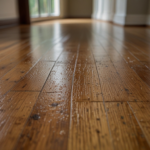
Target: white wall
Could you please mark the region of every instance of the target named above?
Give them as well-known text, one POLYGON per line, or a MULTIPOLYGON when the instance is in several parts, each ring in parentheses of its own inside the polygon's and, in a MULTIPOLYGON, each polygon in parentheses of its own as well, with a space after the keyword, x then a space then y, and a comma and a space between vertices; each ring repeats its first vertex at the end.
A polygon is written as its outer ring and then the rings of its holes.
POLYGON ((116 3, 116 11, 114 19, 114 22, 122 25, 146 25, 147 23, 148 4, 149 0, 117 0, 116 3))
POLYGON ((103 10, 103 6, 102 8, 103 4, 103 1, 105 0, 93 0, 93 9, 92 18, 97 19, 101 19, 102 14, 103 10))
POLYGON ((101 15, 102 20, 111 21, 113 20, 115 11, 114 9, 115 7, 115 0, 104 0, 103 4, 104 2, 103 6, 104 4, 103 8, 102 17, 101 15))
POLYGON ((126 24, 133 25, 145 25, 147 22, 148 6, 148 4, 149 0, 128 0, 127 3, 127 7, 126 20, 126 24))
POLYGON ((70 0, 60 0, 60 17, 63 18, 68 16, 68 1, 70 0))
POLYGON ((147 15, 148 9, 148 4, 149 0, 128 0, 127 5, 127 14, 138 15, 147 15))
MULTIPOLYGON (((146 24, 150 25, 150 0, 60 0, 61 8, 61 15, 60 15, 62 18, 67 16, 72 17, 91 17, 92 13, 92 6, 93 8, 93 18, 104 20, 112 21, 112 20, 116 23, 124 25, 139 25, 146 24), (114 10, 115 7, 115 12, 114 10)), ((17 0, 0 0, 0 20, 9 19, 17 19, 18 17, 17 4, 17 0)))
POLYGON ((92 16, 93 0, 68 0, 68 16, 71 17, 90 17, 92 16))
POLYGON ((94 2, 93 9, 94 9, 92 17, 95 19, 99 19, 108 21, 112 21, 114 17, 115 9, 115 0, 94 0, 94 2))
POLYGON ((94 4, 93 9, 94 9, 92 17, 95 19, 105 20, 108 21, 112 21, 115 23, 123 25, 146 25, 147 23, 150 24, 150 0, 94 0, 94 4), (148 5, 149 7, 149 16, 148 13, 148 5))
POLYGON ((17 5, 17 1, 15 0, 0 0, 0 20, 9 19, 17 19, 18 17, 17 5))
POLYGON ((148 13, 147 24, 150 25, 150 0, 149 2, 149 6, 148 13))
POLYGON ((125 23, 126 12, 127 6, 127 0, 116 0, 115 8, 115 12, 114 19, 113 21, 118 24, 124 25, 125 23))

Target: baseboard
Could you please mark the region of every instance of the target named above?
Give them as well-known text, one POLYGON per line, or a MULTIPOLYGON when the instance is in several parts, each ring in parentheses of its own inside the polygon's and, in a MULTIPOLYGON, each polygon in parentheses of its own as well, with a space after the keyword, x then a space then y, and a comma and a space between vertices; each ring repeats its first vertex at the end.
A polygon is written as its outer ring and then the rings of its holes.
POLYGON ((66 17, 72 19, 70 18, 74 19, 83 18, 88 18, 88 19, 92 17, 90 16, 70 16, 66 17))
POLYGON ((114 18, 114 23, 116 23, 122 25, 146 25, 147 23, 147 15, 115 15, 114 18))
POLYGON ((6 19, 0 20, 0 28, 10 27, 11 26, 15 26, 19 24, 19 22, 18 18, 13 18, 15 19, 6 19))
POLYGON ((92 13, 91 18, 96 19, 97 19, 96 15, 94 13, 93 15, 92 13))
POLYGON ((122 25, 118 23, 116 23, 112 21, 107 21, 99 19, 93 19, 101 22, 111 23, 109 24, 111 24, 122 27, 150 27, 147 25, 122 25))
POLYGON ((108 21, 112 21, 114 17, 114 14, 104 14, 101 16, 101 20, 108 21))
POLYGON ((125 21, 125 25, 146 25, 147 23, 147 15, 127 15, 125 21))
POLYGON ((102 19, 102 15, 99 13, 95 14, 92 14, 92 17, 93 19, 102 20, 101 17, 102 19))
POLYGON ((126 16, 124 15, 114 15, 114 17, 113 21, 115 24, 124 25, 125 25, 125 20, 126 16))
POLYGON ((147 20, 147 25, 150 26, 150 15, 148 15, 147 20))

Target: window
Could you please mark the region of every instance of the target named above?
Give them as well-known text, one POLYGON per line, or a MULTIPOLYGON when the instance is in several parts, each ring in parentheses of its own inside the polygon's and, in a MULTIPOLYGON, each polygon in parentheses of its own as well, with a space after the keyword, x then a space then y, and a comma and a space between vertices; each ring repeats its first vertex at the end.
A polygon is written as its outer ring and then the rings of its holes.
POLYGON ((39 17, 39 12, 38 8, 39 10, 38 5, 38 0, 31 0, 29 1, 30 9, 30 16, 34 18, 35 17, 39 17))
POLYGON ((40 16, 43 17, 49 16, 49 0, 39 0, 40 12, 40 16))
POLYGON ((59 0, 29 0, 30 10, 30 14, 31 18, 43 17, 54 16, 59 16, 59 8, 60 10, 59 5, 59 0))

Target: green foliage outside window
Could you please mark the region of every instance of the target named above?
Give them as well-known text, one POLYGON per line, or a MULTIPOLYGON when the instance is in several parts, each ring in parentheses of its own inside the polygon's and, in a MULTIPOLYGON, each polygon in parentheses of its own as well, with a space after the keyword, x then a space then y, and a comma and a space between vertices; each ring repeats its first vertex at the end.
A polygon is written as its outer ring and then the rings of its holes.
POLYGON ((55 12, 54 5, 54 0, 51 0, 51 13, 54 13, 55 12))
POLYGON ((40 15, 38 13, 38 0, 29 0, 30 9, 30 13, 32 17, 40 15))
POLYGON ((55 0, 29 0, 30 9, 30 13, 31 17, 48 16, 52 14, 55 14, 55 0))
POLYGON ((50 0, 40 0, 40 11, 41 15, 44 14, 49 14, 49 5, 48 1, 50 0))

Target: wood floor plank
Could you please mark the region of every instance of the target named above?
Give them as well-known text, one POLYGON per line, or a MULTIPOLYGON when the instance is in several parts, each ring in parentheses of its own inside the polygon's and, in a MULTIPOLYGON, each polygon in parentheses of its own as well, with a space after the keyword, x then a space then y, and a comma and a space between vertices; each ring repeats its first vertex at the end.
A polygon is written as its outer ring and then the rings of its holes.
POLYGON ((62 63, 75 64, 76 58, 76 54, 78 53, 74 52, 63 52, 59 58, 57 62, 58 63, 62 63))
POLYGON ((101 85, 102 91, 104 97, 104 101, 127 101, 128 99, 128 92, 123 85, 123 84, 113 64, 111 61, 105 61, 97 63, 96 63, 99 76, 101 85))
POLYGON ((29 41, 27 40, 25 41, 20 41, 19 43, 9 47, 10 48, 3 49, 5 50, 0 50, 0 59, 1 59, 8 56, 9 55, 15 54, 13 53, 19 51, 23 48, 28 47, 29 47, 29 41))
POLYGON ((33 50, 33 53, 30 49, 26 48, 28 49, 25 48, 20 55, 20 53, 18 53, 15 57, 11 56, 7 58, 9 59, 5 59, 5 58, 1 61, 0 66, 0 77, 2 77, 4 75, 14 67, 20 62, 26 61, 26 59, 30 59, 33 63, 34 60, 35 62, 40 59, 43 54, 52 46, 48 41, 47 43, 44 44, 46 45, 42 45, 42 44, 33 50))
POLYGON ((7 56, 7 60, 6 58, 1 59, 0 66, 0 77, 1 77, 14 67, 21 61, 26 57, 28 57, 29 52, 30 54, 30 49, 25 49, 24 52, 22 51, 21 55, 14 54, 16 55, 14 56, 12 55, 8 57, 7 56))
MULTIPOLYGON (((121 57, 122 56, 122 57, 125 61, 130 67, 130 68, 134 70, 143 81, 150 86, 150 78, 149 80, 150 71, 148 67, 142 62, 139 60, 144 60, 144 57, 143 59, 139 57, 142 57, 142 55, 141 53, 137 59, 137 54, 134 54, 130 53, 130 49, 133 49, 131 48, 125 49, 123 48, 124 53, 123 51, 123 53, 121 52, 119 58, 120 56, 120 61, 122 61, 124 60, 121 60, 121 57)), ((120 51, 122 51, 122 50, 121 48, 120 50, 117 51, 120 51)), ((113 59, 112 61, 114 61, 113 59)))
POLYGON ((77 102, 73 104, 72 114, 72 118, 70 132, 69 137, 68 150, 97 150, 101 149, 106 150, 113 150, 113 146, 110 134, 109 133, 109 128, 107 122, 105 110, 102 102, 77 102))
POLYGON ((44 55, 41 60, 44 61, 56 61, 62 52, 64 50, 60 50, 54 49, 53 51, 53 49, 49 51, 45 54, 44 55))
POLYGON ((143 61, 142 63, 148 68, 150 69, 150 62, 148 61, 143 61))
POLYGON ((74 65, 62 64, 58 64, 56 65, 55 65, 45 85, 43 91, 44 92, 56 93, 59 92, 59 93, 62 92, 66 91, 66 92, 71 89, 72 83, 73 74, 74 70, 74 65))
POLYGON ((23 77, 30 71, 39 60, 40 56, 41 57, 40 55, 35 53, 35 56, 34 57, 30 56, 26 58, 23 62, 21 62, 15 67, 4 76, 2 77, 0 81, 0 85, 1 89, 0 90, 0 94, 2 95, 6 93, 8 91, 23 77))
POLYGON ((133 46, 128 43, 124 43, 124 44, 133 55, 140 61, 149 61, 150 59, 150 57, 147 55, 143 53, 143 51, 133 46))
POLYGON ((138 66, 131 67, 142 80, 149 86, 150 86, 150 80, 149 75, 150 77, 150 71, 148 67, 147 69, 145 65, 136 65, 138 66))
POLYGON ((85 64, 77 64, 74 78, 73 91, 73 101, 79 101, 83 102, 88 101, 103 101, 102 96, 101 88, 99 82, 99 80, 97 72, 95 65, 85 64))
POLYGON ((113 140, 114 148, 118 150, 122 149, 123 150, 127 150, 125 149, 131 150, 138 149, 136 150, 146 149, 144 150, 150 149, 150 148, 142 130, 139 125, 137 121, 127 102, 114 102, 108 103, 109 102, 105 103, 107 111, 109 124, 110 126, 111 133, 113 140))
POLYGON ((4 76, 1 78, 0 83, 0 94, 3 95, 7 92, 21 79, 33 68, 40 59, 44 53, 45 52, 48 50, 50 45, 49 42, 44 46, 39 48, 42 48, 40 49, 44 48, 43 49, 42 53, 40 50, 39 54, 37 51, 35 51, 30 55, 27 57, 15 67, 11 70, 4 76))
POLYGON ((69 108, 70 104, 71 90, 70 93, 64 94, 66 93, 42 93, 39 98, 27 123, 16 148, 18 150, 22 149, 23 150, 27 150, 25 149, 32 150, 32 149, 39 150, 47 150, 51 149, 60 150, 66 150, 67 148, 67 144, 69 128, 69 120, 70 110, 69 108))
POLYGON ((29 73, 11 90, 14 91, 36 91, 40 92, 50 72, 54 64, 54 62, 45 62, 39 61, 29 73))
MULTIPOLYGON (((137 49, 135 49, 135 47, 129 45, 123 44, 123 45, 119 43, 117 43, 116 42, 115 47, 118 52, 123 58, 129 66, 133 68, 133 67, 138 65, 139 66, 143 67, 144 69, 144 67, 143 63, 140 62, 147 61, 148 61, 149 57, 144 54, 137 49), (122 52, 123 50, 123 54, 122 52)), ((145 67, 145 71, 147 69, 149 69, 145 67)))
POLYGON ((146 137, 149 144, 150 146, 150 129, 149 131, 150 127, 150 123, 149 125, 150 119, 149 120, 150 116, 150 109, 149 111, 150 103, 148 102, 143 102, 145 103, 139 102, 129 102, 129 106, 130 104, 132 111, 133 109, 133 112, 139 123, 142 128, 142 129, 144 133, 144 135, 142 136, 146 137))
POLYGON ((78 57, 77 64, 95 64, 93 56, 91 52, 89 51, 88 53, 85 51, 86 52, 82 51, 81 47, 79 53, 78 57), (86 54, 85 55, 85 53, 86 53, 86 54))
MULTIPOLYGON (((119 75, 120 76, 124 86, 129 96, 128 97, 128 101, 149 101, 149 97, 150 91, 149 87, 146 84, 150 85, 149 84, 149 77, 150 71, 132 55, 131 54, 128 50, 123 47, 121 46, 123 45, 117 45, 116 48, 120 55, 119 58, 115 59, 114 58, 109 56, 109 57, 112 61, 119 75), (133 69, 134 71, 131 70, 133 69), (145 83, 142 82, 144 81, 145 83), (124 62, 123 60, 124 58, 124 62), (128 75, 127 73, 128 71, 128 75)), ((106 50, 107 52, 107 49, 106 50)))
POLYGON ((144 31, 142 27, 142 30, 141 28, 137 28, 133 29, 134 28, 130 29, 126 29, 126 30, 128 33, 132 33, 132 34, 137 36, 134 37, 139 38, 145 42, 149 43, 149 39, 150 39, 148 35, 148 31, 145 27, 144 31))
POLYGON ((1 96, 3 95, 11 89, 19 80, 23 77, 34 67, 33 63, 27 62, 29 63, 23 63, 25 62, 21 63, 18 65, 8 73, 2 78, 1 77, 0 84, 0 88, 1 86, 0 90, 0 94, 1 96))
POLYGON ((91 46, 91 50, 94 56, 94 57, 103 56, 107 55, 106 51, 104 50, 102 46, 91 46))
POLYGON ((126 63, 113 63, 122 81, 125 88, 128 93, 129 97, 128 95, 128 101, 149 101, 150 99, 150 89, 141 79, 126 63))
MULTIPOLYGON (((150 73, 149 64, 147 67, 146 65, 147 63, 141 61, 144 61, 145 59, 145 61, 149 59, 149 57, 144 57, 147 56, 134 47, 128 44, 122 44, 119 42, 117 40, 115 44, 113 43, 115 47, 115 49, 113 48, 115 51, 118 51, 118 55, 116 55, 117 57, 110 56, 112 61, 114 62, 119 61, 117 62, 122 62, 124 61, 129 65, 131 69, 133 69, 144 82, 150 86, 150 81, 149 77, 150 73)), ((105 48, 106 51, 108 51, 108 48, 105 48)), ((112 53, 113 51, 113 55, 115 54, 113 50, 112 53)))
POLYGON ((0 100, 1 105, 0 110, 0 123, 1 121, 0 130, 0 149, 3 150, 10 150, 14 149, 15 146, 27 120, 38 97, 39 93, 37 92, 10 92, 8 95, 0 100))
POLYGON ((150 40, 149 28, 143 28, 123 27, 95 20, 85 19, 67 19, 65 20, 57 20, 45 22, 38 22, 34 23, 30 26, 22 26, 9 28, 0 30, 0 150, 82 150, 150 150, 150 137, 149 122, 150 113, 149 109, 150 105, 150 49, 149 38, 150 40))
POLYGON ((7 40, 9 41, 3 42, 0 46, 0 50, 2 50, 12 46, 18 43, 20 41, 16 40, 17 41, 13 40, 15 41, 11 40, 12 41, 7 40))

